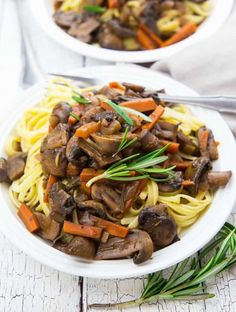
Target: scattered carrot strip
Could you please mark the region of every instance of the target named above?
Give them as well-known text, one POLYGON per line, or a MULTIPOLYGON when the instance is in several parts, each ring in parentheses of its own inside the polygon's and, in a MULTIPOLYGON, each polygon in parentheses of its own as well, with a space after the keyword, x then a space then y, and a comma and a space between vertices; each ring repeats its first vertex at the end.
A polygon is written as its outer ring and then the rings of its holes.
POLYGON ((162 45, 163 41, 154 33, 145 25, 143 24, 140 26, 143 31, 158 45, 159 48, 162 45))
POLYGON ((174 153, 178 152, 179 148, 179 145, 181 144, 178 143, 165 140, 161 140, 160 143, 160 144, 164 146, 168 144, 170 144, 167 150, 169 152, 173 154, 174 153))
POLYGON ((151 111, 156 109, 157 107, 157 105, 153 99, 153 98, 149 97, 151 98, 143 98, 127 101, 125 102, 121 102, 119 105, 123 107, 127 107, 138 111, 141 112, 151 111))
POLYGON ((172 161, 168 161, 168 166, 176 166, 176 169, 179 170, 186 170, 192 163, 192 161, 186 161, 178 162, 172 161))
POLYGON ((80 187, 83 192, 89 195, 91 194, 91 187, 87 187, 86 184, 86 182, 81 182, 80 187))
POLYGON ((196 24, 191 22, 182 27, 179 31, 170 38, 162 43, 161 46, 162 47, 166 47, 178 42, 184 39, 189 36, 195 32, 196 32, 197 28, 196 24))
POLYGON ((46 189, 44 195, 44 202, 47 203, 49 202, 48 196, 50 191, 51 190, 53 185, 58 181, 58 178, 52 175, 49 175, 49 177, 47 183, 46 189))
POLYGON ((112 107, 105 102, 100 102, 100 106, 104 109, 109 111, 113 111, 112 107))
POLYGON ((103 229, 97 227, 85 225, 76 224, 68 221, 64 221, 63 227, 63 231, 64 233, 68 233, 74 235, 82 236, 83 237, 96 238, 100 238, 102 233, 103 229))
POLYGON ((160 105, 159 104, 156 108, 149 116, 152 120, 152 122, 148 123, 143 125, 142 128, 143 129, 151 130, 155 125, 158 121, 164 112, 164 107, 160 105))
POLYGON ((21 204, 19 209, 17 213, 19 217, 23 222, 28 230, 28 231, 32 233, 38 230, 39 230, 40 227, 36 216, 35 216, 31 210, 27 205, 23 204, 21 204))
POLYGON ((153 41, 140 27, 137 32, 137 39, 140 44, 143 48, 147 50, 156 49, 158 47, 156 43, 154 42, 153 41))
POLYGON ((129 230, 128 228, 114 223, 100 218, 92 215, 90 215, 90 219, 94 222, 97 227, 100 227, 107 231, 111 235, 123 238, 126 237, 129 232, 129 230))
POLYGON ((117 82, 110 82, 109 85, 110 88, 113 88, 118 89, 123 92, 127 89, 124 87, 124 86, 117 82))
POLYGON ((195 184, 194 181, 189 180, 185 180, 183 181, 182 182, 182 186, 186 187, 189 186, 193 186, 195 184))
POLYGON ((119 0, 108 0, 108 8, 110 9, 119 8, 120 4, 119 5, 119 0))
POLYGON ((209 135, 209 131, 207 130, 208 129, 204 130, 198 133, 200 134, 198 134, 199 140, 199 146, 201 151, 206 151, 207 149, 209 135))
POLYGON ((98 131, 100 128, 100 122, 91 122, 86 124, 85 124, 77 129, 75 133, 75 136, 82 138, 86 138, 90 136, 89 135, 93 133, 98 131))
POLYGON ((92 168, 84 168, 80 174, 80 181, 83 182, 88 182, 88 181, 96 176, 97 176, 103 173, 105 171, 101 169, 100 170, 96 170, 92 168))

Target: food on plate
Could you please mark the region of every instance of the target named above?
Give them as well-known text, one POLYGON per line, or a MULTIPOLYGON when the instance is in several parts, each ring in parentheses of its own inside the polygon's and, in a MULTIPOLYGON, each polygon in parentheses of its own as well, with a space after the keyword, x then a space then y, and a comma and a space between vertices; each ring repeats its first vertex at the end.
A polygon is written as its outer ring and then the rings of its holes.
POLYGON ((57 78, 48 83, 47 93, 38 105, 27 109, 18 123, 14 134, 6 141, 6 150, 7 158, 0 158, 0 181, 8 183, 10 196, 18 211, 18 216, 29 231, 50 242, 57 249, 68 254, 94 260, 113 259, 132 257, 135 264, 139 264, 151 258, 153 252, 178 241, 181 230, 193 224, 210 205, 215 191, 220 187, 224 187, 230 179, 232 171, 213 171, 212 164, 219 156, 217 142, 212 131, 192 114, 186 106, 164 103, 159 100, 158 93, 164 90, 154 91, 141 86, 129 83, 112 82, 102 87, 92 87, 80 89, 67 80, 57 78))
POLYGON ((190 36, 195 33, 198 27, 210 14, 211 4, 211 0, 193 0, 189 1, 183 0, 88 0, 55 0, 54 3, 55 12, 53 16, 55 23, 70 35, 83 42, 99 46, 107 49, 133 51, 140 50, 150 50, 169 46, 178 42, 190 36))

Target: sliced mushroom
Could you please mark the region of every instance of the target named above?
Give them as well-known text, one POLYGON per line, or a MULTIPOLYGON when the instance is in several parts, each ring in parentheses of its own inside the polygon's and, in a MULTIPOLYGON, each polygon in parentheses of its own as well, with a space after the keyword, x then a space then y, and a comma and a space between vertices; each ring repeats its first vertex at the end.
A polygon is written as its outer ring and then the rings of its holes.
POLYGON ((53 185, 51 190, 49 193, 49 204, 51 211, 50 215, 52 219, 60 223, 64 221, 66 215, 70 214, 74 208, 75 204, 73 199, 71 195, 67 193, 64 189, 65 188, 62 183, 58 182, 53 185))
POLYGON ((13 181, 18 179, 24 174, 25 164, 26 166, 27 153, 22 152, 20 153, 15 154, 17 155, 10 156, 8 157, 7 162, 7 174, 10 180, 13 181))
POLYGON ((183 179, 183 173, 180 171, 176 171, 178 172, 174 172, 174 177, 173 177, 166 183, 159 183, 158 186, 160 192, 165 193, 170 193, 175 192, 181 188, 183 179))
POLYGON ((83 21, 78 20, 74 22, 73 23, 70 28, 68 32, 70 35, 86 43, 90 43, 92 39, 92 34, 100 25, 100 23, 97 18, 93 17, 87 17, 87 19, 83 21))
POLYGON ((128 91, 129 89, 135 92, 136 93, 142 93, 145 89, 145 87, 138 85, 130 83, 123 83, 123 84, 126 88, 128 91))
POLYGON ((106 210, 104 205, 100 202, 93 200, 84 200, 86 201, 81 201, 77 203, 77 206, 80 211, 86 211, 93 215, 94 215, 98 216, 102 218, 106 218, 106 210))
POLYGON ((81 169, 82 169, 88 165, 88 157, 79 146, 79 140, 77 137, 73 136, 72 136, 68 142, 67 146, 66 147, 66 156, 69 162, 70 162, 75 165, 81 169))
POLYGON ((69 126, 65 124, 59 123, 44 139, 41 146, 41 152, 43 152, 46 150, 50 150, 64 146, 66 146, 69 139, 69 126))
POLYGON ((110 237, 106 243, 100 243, 95 258, 97 260, 114 259, 118 259, 128 257, 133 257, 133 261, 136 265, 144 262, 148 260, 152 256, 153 250, 153 244, 151 239, 148 233, 144 231, 138 230, 134 230, 129 234, 124 239, 116 237, 110 237))
POLYGON ((49 122, 51 127, 54 128, 60 123, 67 123, 70 113, 72 110, 71 106, 67 103, 65 102, 61 102, 54 106, 49 122))
POLYGON ((108 207, 107 209, 111 216, 120 219, 123 217, 124 211, 124 203, 122 203, 122 199, 119 193, 115 189, 108 185, 104 184, 99 184, 97 183, 92 186, 91 191, 91 195, 94 200, 100 201, 104 202, 107 206, 108 207))
POLYGON ((150 236, 154 244, 155 250, 165 247, 171 244, 175 239, 177 235, 177 226, 173 218, 168 214, 167 210, 167 206, 163 204, 159 204, 159 205, 146 208, 142 210, 139 216, 139 222, 140 228, 147 232, 150 236))
POLYGON ((200 139, 202 132, 207 130, 208 132, 208 137, 207 144, 206 148, 200 146, 200 152, 201 156, 207 157, 211 160, 217 160, 218 158, 218 153, 217 144, 214 138, 214 136, 211 130, 206 128, 207 127, 203 127, 198 130, 197 135, 198 141, 200 141, 200 139))
POLYGON ((3 158, 0 158, 0 183, 4 182, 9 183, 10 181, 7 174, 7 160, 3 158))
POLYGON ((211 166, 209 158, 205 157, 200 157, 196 159, 195 159, 190 166, 186 169, 185 174, 185 179, 189 180, 194 182, 194 185, 188 187, 188 191, 194 196, 198 193, 199 186, 201 179, 206 172, 210 169, 211 169, 211 166))
POLYGON ((149 152, 157 149, 161 146, 157 137, 149 131, 147 130, 142 130, 140 134, 142 149, 145 151, 149 152))
POLYGON ((181 131, 178 131, 177 134, 177 141, 180 145, 180 149, 187 154, 191 155, 196 154, 196 153, 198 149, 197 147, 192 140, 181 131))
POLYGON ((78 237, 75 237, 70 241, 68 245, 64 244, 57 243, 55 244, 55 248, 61 251, 70 255, 76 256, 88 259, 93 259, 95 255, 95 246, 93 241, 87 238, 76 236, 78 237))
POLYGON ((61 147, 63 148, 58 148, 50 150, 46 150, 42 153, 41 154, 41 162, 43 171, 47 174, 51 174, 58 177, 65 177, 66 175, 68 162, 66 156, 66 147, 61 147))
POLYGON ((37 234, 43 238, 49 240, 54 241, 60 234, 61 228, 61 224, 52 219, 50 216, 47 216, 42 213, 38 213, 36 212, 35 214, 38 220, 40 226, 40 230, 37 234))
POLYGON ((230 179, 232 175, 232 171, 221 171, 223 172, 217 171, 210 171, 212 172, 208 172, 207 179, 208 182, 211 188, 215 188, 222 187, 226 186, 230 179))

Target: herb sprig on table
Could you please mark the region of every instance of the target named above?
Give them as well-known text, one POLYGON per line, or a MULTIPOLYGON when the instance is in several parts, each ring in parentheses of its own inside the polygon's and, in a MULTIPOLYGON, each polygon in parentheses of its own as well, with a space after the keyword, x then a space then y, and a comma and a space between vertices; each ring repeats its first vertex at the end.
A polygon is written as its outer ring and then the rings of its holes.
POLYGON ((174 166, 167 168, 153 167, 164 162, 168 159, 168 156, 160 155, 169 147, 169 143, 166 146, 160 149, 154 151, 142 156, 138 153, 131 156, 125 158, 115 163, 111 166, 103 173, 89 180, 86 185, 89 187, 94 183, 102 179, 108 179, 118 181, 133 181, 148 178, 152 179, 151 174, 160 174, 165 176, 159 179, 159 183, 163 178, 163 181, 166 181, 166 178, 173 176, 172 170, 176 167, 174 166), (133 162, 127 162, 131 160, 133 162))
POLYGON ((226 222, 221 230, 211 242, 198 253, 195 257, 191 257, 173 267, 171 275, 167 278, 164 277, 165 270, 156 273, 150 274, 139 299, 126 302, 114 304, 94 304, 90 306, 99 308, 104 307, 111 307, 122 308, 145 303, 153 303, 160 300, 198 300, 209 299, 215 296, 214 294, 203 292, 204 288, 202 284, 204 282, 211 277, 216 275, 229 268, 236 263, 236 227, 226 222))

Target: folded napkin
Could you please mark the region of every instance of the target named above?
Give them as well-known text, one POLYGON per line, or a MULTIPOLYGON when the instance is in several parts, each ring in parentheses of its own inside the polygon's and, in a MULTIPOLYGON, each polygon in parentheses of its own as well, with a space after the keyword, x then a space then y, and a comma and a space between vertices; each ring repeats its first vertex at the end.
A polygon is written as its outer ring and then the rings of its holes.
MULTIPOLYGON (((236 26, 236 4, 231 15, 223 26, 213 35, 209 38, 195 44, 187 48, 168 58, 154 64, 152 68, 165 73, 194 89, 202 95, 221 95, 236 96, 236 26)), ((236 137, 236 115, 223 114, 223 116, 231 128, 236 137)))

